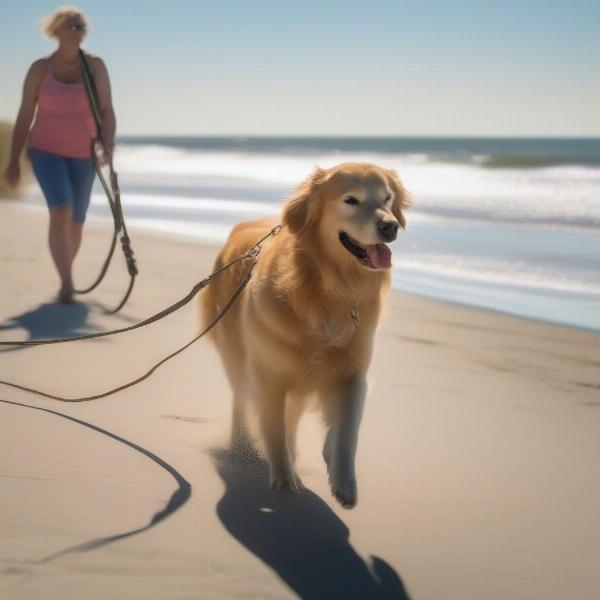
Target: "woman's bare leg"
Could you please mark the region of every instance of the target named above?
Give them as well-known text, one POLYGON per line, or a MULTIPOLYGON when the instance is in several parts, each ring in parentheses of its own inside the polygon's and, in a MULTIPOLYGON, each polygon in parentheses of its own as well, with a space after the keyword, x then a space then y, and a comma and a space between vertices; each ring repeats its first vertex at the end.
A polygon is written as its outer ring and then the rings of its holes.
POLYGON ((61 280, 61 288, 59 294, 59 301, 64 302, 68 302, 72 300, 73 290, 73 286, 71 269, 73 260, 72 229, 73 220, 71 207, 68 205, 59 205, 50 209, 49 242, 50 251, 61 280))
POLYGON ((82 232, 83 224, 72 220, 71 227, 71 234, 72 256, 72 261, 74 261, 80 247, 82 236, 82 232))

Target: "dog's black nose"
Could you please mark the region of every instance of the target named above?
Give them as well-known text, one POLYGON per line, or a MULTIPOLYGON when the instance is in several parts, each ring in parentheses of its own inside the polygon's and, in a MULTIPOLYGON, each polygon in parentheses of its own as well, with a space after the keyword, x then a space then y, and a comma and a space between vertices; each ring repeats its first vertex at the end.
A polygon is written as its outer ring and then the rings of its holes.
POLYGON ((396 239, 399 227, 399 223, 395 220, 383 220, 383 219, 377 222, 377 228, 381 236, 386 242, 390 242, 396 239))

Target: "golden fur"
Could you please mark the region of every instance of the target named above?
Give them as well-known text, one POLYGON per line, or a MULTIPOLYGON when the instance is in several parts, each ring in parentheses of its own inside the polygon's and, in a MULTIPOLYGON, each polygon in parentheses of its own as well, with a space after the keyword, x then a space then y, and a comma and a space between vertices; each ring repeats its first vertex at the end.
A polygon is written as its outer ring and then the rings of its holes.
MULTIPOLYGON (((316 397, 329 429, 323 452, 333 493, 344 506, 351 507, 357 502, 354 460, 358 430, 366 388, 366 375, 371 358, 374 333, 380 314, 382 299, 390 284, 390 269, 367 267, 341 243, 340 232, 345 231, 353 240, 366 244, 381 244, 380 223, 385 222, 395 229, 405 226, 403 211, 408 205, 407 195, 395 172, 367 164, 345 163, 326 170, 318 168, 298 188, 283 208, 283 230, 265 243, 248 286, 226 316, 211 332, 220 354, 233 391, 232 444, 246 444, 245 405, 250 400, 255 404, 270 464, 272 488, 296 491, 302 485, 293 468, 296 428, 309 396, 316 397)), ((202 295, 204 320, 207 324, 226 303, 248 269, 248 263, 241 263, 218 276, 202 295)), ((215 269, 242 254, 275 225, 277 220, 264 219, 236 225, 216 261, 215 269)))

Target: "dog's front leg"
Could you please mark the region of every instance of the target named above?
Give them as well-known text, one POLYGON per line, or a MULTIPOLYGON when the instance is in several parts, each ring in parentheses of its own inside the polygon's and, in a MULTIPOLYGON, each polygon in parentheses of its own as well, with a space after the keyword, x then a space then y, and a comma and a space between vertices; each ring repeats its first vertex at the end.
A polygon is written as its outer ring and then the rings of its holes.
POLYGON ((323 456, 327 464, 330 485, 333 494, 340 503, 346 508, 353 508, 357 501, 357 485, 355 471, 355 460, 358 438, 358 431, 362 416, 367 387, 366 378, 362 375, 355 375, 341 382, 324 400, 325 416, 330 426, 323 449, 323 456))
POLYGON ((282 382, 273 377, 257 374, 255 384, 257 405, 260 425, 270 466, 270 487, 275 490, 284 490, 298 492, 302 484, 295 474, 293 468, 286 436, 285 417, 285 403, 286 389, 282 382))

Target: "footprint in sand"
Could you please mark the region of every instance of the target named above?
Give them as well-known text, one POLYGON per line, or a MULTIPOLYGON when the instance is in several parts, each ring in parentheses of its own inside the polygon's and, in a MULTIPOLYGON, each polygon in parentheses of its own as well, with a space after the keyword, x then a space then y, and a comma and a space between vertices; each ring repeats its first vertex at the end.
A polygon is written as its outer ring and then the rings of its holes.
POLYGON ((172 419, 175 420, 188 422, 199 423, 205 423, 209 421, 203 418, 197 417, 191 417, 179 415, 162 415, 162 418, 172 419))

